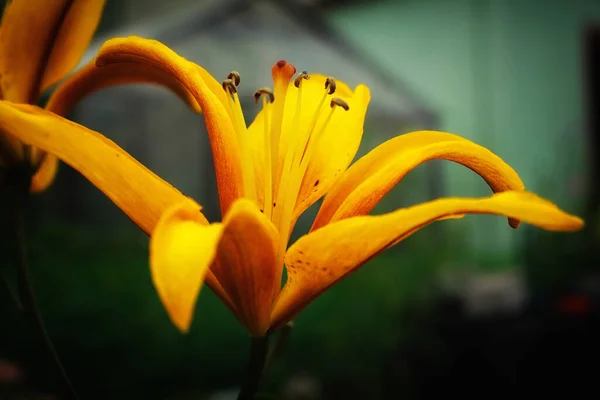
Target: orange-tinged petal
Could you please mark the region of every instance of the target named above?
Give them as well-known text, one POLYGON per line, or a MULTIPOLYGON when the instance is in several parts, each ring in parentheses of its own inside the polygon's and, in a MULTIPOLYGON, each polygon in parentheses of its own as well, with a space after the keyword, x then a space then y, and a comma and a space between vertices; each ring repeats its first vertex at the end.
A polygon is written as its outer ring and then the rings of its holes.
POLYGON ((227 96, 219 83, 202 68, 178 55, 160 42, 136 37, 110 39, 100 49, 95 64, 102 67, 113 64, 132 63, 143 64, 160 70, 171 75, 183 85, 195 98, 203 112, 212 149, 222 214, 224 215, 233 201, 241 196, 243 192, 240 149, 236 137, 234 127, 227 106, 227 96))
POLYGON ((138 63, 126 63, 112 64, 101 67, 97 67, 94 60, 70 77, 55 90, 46 105, 46 109, 62 116, 67 116, 73 107, 84 97, 98 90, 117 85, 147 83, 168 88, 181 98, 191 108, 197 112, 201 112, 199 105, 191 94, 174 76, 154 67, 138 63))
POLYGON ((103 192, 144 231, 150 234, 164 211, 171 205, 191 200, 145 167, 113 142, 100 134, 35 106, 15 104, 5 101, 0 101, 0 130, 17 138, 25 144, 32 145, 56 156, 78 171, 103 192))
MULTIPOLYGON (((500 158, 487 149, 459 136, 443 132, 431 131, 419 131, 401 135, 383 143, 361 158, 349 168, 327 194, 311 229, 317 229, 331 222, 350 217, 369 213, 382 198, 409 172, 423 162, 434 159, 443 159, 462 164, 479 174, 488 184, 494 192, 524 189, 524 185, 515 171, 500 158)), ((511 221, 511 226, 518 227, 518 221, 511 221)))
POLYGON ((162 215, 151 237, 150 246, 150 263, 152 278, 160 298, 173 322, 180 331, 187 332, 191 323, 197 298, 209 268, 213 261, 217 251, 217 247, 223 231, 223 227, 221 223, 206 225, 197 205, 189 202, 174 204, 162 215))
POLYGON ((279 287, 282 277, 276 274, 276 261, 278 237, 276 229, 252 201, 245 199, 240 199, 234 202, 223 222, 224 229, 212 270, 219 281, 232 300, 242 322, 253 336, 263 336, 266 332, 270 325, 271 306, 275 287, 279 287))
POLYGON ((52 154, 45 153, 41 160, 38 168, 32 179, 30 189, 31 193, 40 193, 47 189, 51 184, 54 180, 55 177, 58 170, 59 162, 58 158, 52 154))
POLYGON ((426 225, 443 217, 459 214, 469 213, 502 215, 524 221, 544 229, 554 231, 575 231, 582 228, 584 222, 578 217, 565 213, 553 204, 531 193, 520 191, 505 191, 486 198, 444 198, 424 203, 380 216, 359 216, 341 220, 325 226, 302 237, 288 249, 285 259, 288 270, 288 280, 275 305, 272 320, 274 325, 278 325, 290 319, 310 302, 326 289, 361 266, 389 246, 426 225))
POLYGON ((64 77, 79 61, 90 41, 100 20, 105 0, 11 0, 4 11, 0 28, 0 85, 4 99, 22 103, 36 103, 40 92, 64 77))

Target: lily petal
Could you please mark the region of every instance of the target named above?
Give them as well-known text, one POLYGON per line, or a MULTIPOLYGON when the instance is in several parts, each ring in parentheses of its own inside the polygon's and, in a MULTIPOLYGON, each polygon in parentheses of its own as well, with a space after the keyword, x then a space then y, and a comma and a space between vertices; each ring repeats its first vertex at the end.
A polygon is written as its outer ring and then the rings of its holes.
POLYGON ((171 206, 163 215, 158 222, 150 240, 150 268, 154 285, 171 319, 180 331, 187 332, 191 323, 197 298, 209 268, 212 263, 217 252, 217 246, 223 230, 222 224, 205 225, 203 216, 194 205, 187 202, 171 206))
MULTIPOLYGON (((312 231, 332 222, 354 216, 368 214, 383 197, 409 172, 422 163, 434 159, 444 159, 464 165, 480 175, 488 184, 494 192, 524 189, 524 185, 516 172, 500 158, 487 149, 459 136, 444 132, 430 131, 419 131, 401 135, 383 143, 361 158, 349 168, 327 194, 314 221, 312 231)), ((518 221, 511 220, 511 226, 518 227, 518 221)))
POLYGON ((172 205, 191 200, 145 167, 117 145, 100 134, 35 106, 16 104, 0 100, 0 131, 13 136, 26 144, 35 146, 54 155, 77 170, 106 195, 148 235, 152 232, 161 215, 172 205))
POLYGON ((43 90, 60 80, 77 64, 88 45, 100 20, 105 0, 11 0, 5 9, 0 28, 0 84, 3 99, 21 103, 36 103, 39 95, 43 90))
POLYGON ((484 198, 447 198, 435 200, 379 216, 359 216, 337 221, 302 237, 290 247, 285 258, 288 271, 288 280, 275 305, 272 320, 274 325, 279 325, 290 319, 322 292, 361 266, 382 251, 426 225, 443 217, 467 213, 502 215, 524 221, 544 229, 554 231, 575 231, 582 228, 583 222, 580 218, 563 212, 553 204, 531 193, 520 191, 507 191, 484 198))
POLYGON ((225 227, 218 247, 218 251, 212 271, 230 297, 236 308, 238 316, 251 334, 256 337, 264 335, 269 327, 272 301, 275 287, 280 284, 280 277, 276 273, 276 262, 278 235, 274 226, 258 209, 252 201, 245 199, 238 199, 231 207, 223 222, 225 227))
POLYGON ((170 75, 189 91, 196 100, 203 112, 212 149, 222 214, 225 215, 232 202, 243 194, 240 148, 236 138, 235 131, 227 104, 227 95, 217 81, 202 68, 178 55, 160 42, 136 37, 112 39, 104 43, 96 59, 96 65, 102 67, 114 64, 133 63, 142 64, 159 70, 170 75))
POLYGON ((187 332, 191 323, 197 298, 205 278, 217 252, 217 247, 223 231, 223 225, 219 223, 207 225, 198 207, 189 202, 172 205, 160 219, 151 237, 150 246, 150 262, 152 278, 159 295, 171 319, 180 331, 187 332))
POLYGON ((183 100, 194 111, 201 112, 199 104, 184 86, 170 74, 150 66, 138 63, 127 63, 111 64, 101 67, 97 67, 94 60, 70 77, 54 91, 47 104, 45 109, 66 117, 75 104, 88 95, 98 90, 117 85, 147 83, 165 87, 171 90, 183 100))

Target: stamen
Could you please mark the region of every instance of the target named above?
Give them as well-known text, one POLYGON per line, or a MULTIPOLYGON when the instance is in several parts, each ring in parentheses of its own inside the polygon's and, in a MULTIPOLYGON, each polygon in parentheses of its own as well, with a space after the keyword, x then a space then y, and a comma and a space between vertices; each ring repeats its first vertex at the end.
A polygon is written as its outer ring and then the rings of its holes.
POLYGON ((335 78, 331 77, 328 77, 325 82, 325 89, 329 90, 328 91, 328 94, 331 95, 335 93, 336 89, 336 85, 335 78))
POLYGON ((240 85, 241 79, 240 74, 236 71, 231 71, 227 76, 228 79, 233 81, 233 82, 236 87, 240 85))
POLYGON ((231 79, 227 79, 222 82, 222 86, 225 91, 230 95, 233 96, 236 92, 237 94, 237 88, 233 81, 231 79))
POLYGON ((256 90, 253 96, 254 98, 255 103, 258 104, 259 99, 260 100, 261 96, 265 96, 265 102, 267 97, 269 103, 273 103, 275 99, 273 92, 268 88, 262 88, 257 90, 256 90))
POLYGON ((349 106, 347 102, 340 98, 333 98, 330 103, 330 105, 333 109, 334 108, 337 106, 341 107, 346 111, 350 110, 349 109, 349 106))
POLYGON ((296 88, 300 88, 302 80, 304 79, 308 80, 310 78, 306 71, 303 71, 296 77, 294 81, 294 85, 296 88))
POLYGON ((228 98, 228 102, 231 112, 233 122, 241 152, 242 170, 244 189, 244 196, 252 200, 256 200, 256 184, 251 144, 247 132, 245 120, 239 100, 236 82, 239 84, 240 81, 239 76, 236 72, 231 72, 226 80, 223 81, 222 85, 225 91, 229 94, 228 98))
POLYGON ((265 184, 263 212, 270 219, 272 215, 273 202, 272 197, 273 197, 272 178, 272 170, 270 126, 270 104, 274 102, 274 94, 269 88, 263 88, 257 90, 254 94, 255 103, 257 103, 262 96, 263 100, 264 139, 265 161, 265 165, 264 169, 265 173, 265 184))

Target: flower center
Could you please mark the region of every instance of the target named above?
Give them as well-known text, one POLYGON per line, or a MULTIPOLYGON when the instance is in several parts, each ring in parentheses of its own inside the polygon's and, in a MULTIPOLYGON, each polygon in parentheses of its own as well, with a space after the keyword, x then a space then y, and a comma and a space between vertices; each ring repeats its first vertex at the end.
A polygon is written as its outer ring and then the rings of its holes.
POLYGON ((261 207, 265 215, 270 218, 280 233, 280 257, 283 257, 291 231, 295 208, 302 182, 310 162, 318 146, 319 139, 326 130, 336 110, 340 108, 347 111, 349 107, 345 101, 331 96, 336 92, 336 83, 334 77, 328 77, 325 81, 323 94, 312 113, 306 113, 303 107, 311 107, 303 101, 303 83, 311 77, 304 71, 298 74, 292 83, 297 90, 287 90, 296 68, 282 60, 273 66, 274 91, 264 88, 257 90, 254 95, 255 102, 262 100, 264 155, 264 199, 261 205, 257 196, 254 166, 254 148, 248 135, 237 92, 241 76, 236 72, 231 72, 223 83, 223 89, 228 92, 229 105, 238 141, 241 148, 244 189, 245 197, 252 199, 261 207), (286 97, 295 92, 296 98, 295 108, 290 132, 286 150, 281 165, 279 156, 286 97), (310 115, 308 125, 301 123, 301 118, 305 118, 310 115))

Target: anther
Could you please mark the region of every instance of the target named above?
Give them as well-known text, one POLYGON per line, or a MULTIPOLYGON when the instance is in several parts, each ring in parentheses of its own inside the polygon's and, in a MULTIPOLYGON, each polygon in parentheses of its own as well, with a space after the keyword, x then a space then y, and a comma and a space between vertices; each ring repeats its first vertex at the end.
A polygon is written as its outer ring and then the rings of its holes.
POLYGON ((231 79, 227 79, 223 81, 222 84, 224 90, 231 95, 232 95, 235 93, 237 93, 237 89, 234 83, 231 79))
POLYGON ((333 98, 330 103, 331 108, 333 108, 337 106, 341 107, 346 111, 350 110, 349 109, 349 107, 348 103, 340 98, 333 98))
POLYGON ((336 83, 334 78, 332 77, 328 77, 325 82, 325 89, 328 89, 328 94, 330 95, 336 92, 336 83))
POLYGON ((234 84, 236 87, 240 85, 241 77, 240 79, 240 74, 236 71, 231 71, 227 76, 228 79, 232 80, 234 84))
POLYGON ((255 103, 259 103, 258 102, 263 95, 266 96, 267 100, 269 103, 273 103, 275 99, 273 92, 268 88, 262 88, 257 90, 256 90, 253 96, 254 98, 255 103))
POLYGON ((302 71, 295 79, 294 82, 294 86, 297 88, 299 88, 302 80, 304 79, 308 80, 310 78, 306 71, 302 71))

